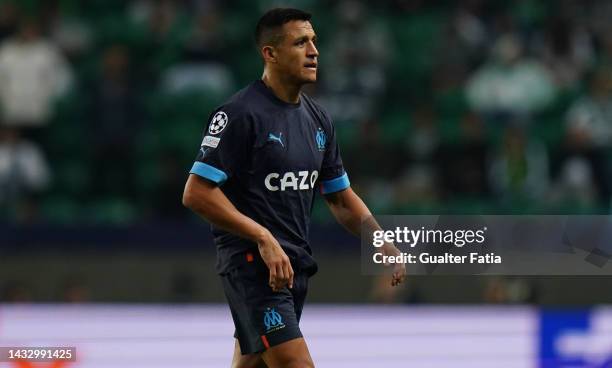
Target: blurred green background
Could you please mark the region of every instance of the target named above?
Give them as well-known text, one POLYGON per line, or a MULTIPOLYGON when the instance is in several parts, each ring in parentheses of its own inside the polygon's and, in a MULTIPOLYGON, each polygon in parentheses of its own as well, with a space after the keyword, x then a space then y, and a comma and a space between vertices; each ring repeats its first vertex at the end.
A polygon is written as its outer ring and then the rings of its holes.
MULTIPOLYGON (((320 42, 321 66, 318 84, 308 90, 331 112, 339 133, 341 151, 355 187, 377 213, 526 213, 607 212, 610 192, 609 168, 611 119, 609 58, 612 48, 602 12, 610 8, 605 1, 442 1, 434 2, 397 0, 373 5, 354 1, 289 1, 282 4, 311 10, 320 42)), ((252 31, 258 18, 274 1, 54 1, 1 1, 2 78, 3 126, 16 131, 35 153, 26 152, 23 172, 44 168, 44 173, 19 179, 5 164, 2 179, 3 218, 10 222, 82 222, 127 224, 155 218, 184 218, 189 215, 180 206, 181 189, 211 110, 240 88, 261 75, 262 64, 253 45, 252 31), (45 112, 30 114, 22 111, 34 92, 41 92, 31 107, 45 112), (20 52, 42 58, 36 65, 19 63, 20 52), (38 55, 36 48, 48 48, 38 55)), ((329 221, 328 212, 317 205, 315 221, 329 221)))

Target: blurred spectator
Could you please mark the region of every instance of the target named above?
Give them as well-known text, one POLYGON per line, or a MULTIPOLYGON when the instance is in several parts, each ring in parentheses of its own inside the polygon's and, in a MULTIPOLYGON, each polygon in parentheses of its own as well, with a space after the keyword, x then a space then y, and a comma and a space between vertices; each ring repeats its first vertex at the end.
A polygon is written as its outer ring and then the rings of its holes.
POLYGON ((138 0, 130 3, 129 11, 132 21, 139 25, 144 27, 145 37, 142 41, 143 53, 140 57, 142 64, 136 72, 142 73, 145 82, 150 83, 156 80, 164 70, 180 59, 183 46, 190 30, 191 18, 184 16, 182 7, 186 3, 170 0, 138 0))
POLYGON ((544 146, 534 138, 529 136, 521 129, 515 126, 508 126, 505 130, 501 146, 497 151, 492 154, 492 159, 489 171, 489 178, 491 187, 497 198, 510 203, 516 199, 537 199, 542 197, 546 192, 549 182, 549 170, 548 155, 544 146))
POLYGON ((517 117, 529 117, 530 114, 548 106, 552 101, 555 95, 555 87, 547 69, 537 61, 526 58, 523 54, 523 46, 519 38, 511 34, 503 34, 496 42, 491 53, 491 59, 477 70, 468 82, 466 87, 466 91, 469 104, 476 111, 492 116, 509 116, 512 121, 517 117))
POLYGON ((612 17, 612 4, 608 1, 593 1, 586 8, 580 2, 576 3, 572 13, 570 13, 571 17, 570 19, 575 19, 576 14, 583 15, 580 19, 584 19, 583 21, 594 34, 598 48, 599 57, 610 60, 609 59, 612 54, 612 39, 610 31, 610 17, 612 17))
POLYGON ((184 189, 185 184, 184 175, 184 167, 179 163, 178 154, 172 152, 164 152, 160 157, 157 165, 161 171, 160 182, 154 196, 154 203, 158 218, 170 220, 176 220, 183 219, 189 215, 179 199, 184 189))
POLYGON ((177 2, 169 0, 137 0, 129 2, 129 10, 130 16, 136 23, 148 23, 150 32, 160 39, 166 37, 171 30, 177 16, 177 2))
POLYGON ((435 161, 437 165, 443 191, 445 198, 452 198, 458 196, 467 196, 472 198, 483 197, 489 195, 489 187, 487 177, 487 166, 486 159, 488 152, 483 123, 477 114, 468 113, 461 119, 460 132, 458 139, 446 142, 441 147, 435 161))
POLYGON ((540 51, 543 60, 551 72, 557 86, 561 89, 568 89, 575 88, 580 81, 584 72, 594 60, 593 41, 589 32, 584 27, 580 27, 568 18, 553 18, 548 26, 545 30, 536 44, 535 49, 540 51))
POLYGON ((226 95, 231 89, 233 85, 233 76, 231 72, 225 65, 217 63, 182 63, 169 68, 167 72, 163 76, 162 86, 163 90, 170 93, 178 93, 193 90, 200 90, 212 93, 213 96, 219 96, 226 95))
POLYGON ((502 277, 488 277, 487 276, 483 294, 483 301, 487 303, 497 304, 512 303, 537 303, 539 297, 538 292, 532 283, 525 279, 502 277))
POLYGON ((448 37, 452 38, 456 37, 464 47, 468 48, 472 54, 481 54, 484 50, 488 36, 486 26, 482 18, 481 9, 484 1, 460 1, 458 7, 452 18, 450 30, 448 37))
POLYGON ((0 127, 0 207, 11 208, 19 214, 29 217, 34 214, 23 213, 24 210, 35 208, 34 198, 48 187, 50 180, 50 171, 42 151, 33 143, 20 138, 19 132, 15 129, 0 127))
POLYGON ((414 108, 412 114, 412 128, 405 141, 405 148, 410 161, 415 162, 425 162, 429 164, 433 163, 433 157, 438 148, 439 144, 440 134, 438 124, 438 118, 432 106, 427 104, 421 104, 414 108))
POLYGON ((62 12, 61 0, 50 0, 45 2, 43 15, 42 16, 45 26, 49 33, 50 38, 64 53, 71 61, 79 62, 79 57, 84 55, 93 45, 93 30, 91 25, 83 18, 69 12, 62 12))
POLYGON ((84 303, 90 301, 90 289, 86 285, 82 279, 82 277, 76 276, 69 276, 64 279, 61 286, 60 291, 60 300, 65 303, 84 303))
POLYGON ((222 50, 220 22, 220 14, 216 11, 209 9, 209 11, 201 12, 195 16, 195 23, 189 35, 182 45, 182 60, 169 68, 162 76, 162 88, 168 92, 173 93, 189 90, 203 90, 218 96, 228 95, 234 87, 234 80, 232 72, 223 62, 226 55, 222 50))
POLYGON ((608 67, 600 67, 590 74, 587 94, 573 103, 567 113, 566 120, 566 130, 573 146, 579 146, 583 148, 608 147, 612 146, 612 68, 608 67))
POLYGON ((366 119, 358 125, 359 129, 351 146, 346 148, 348 165, 354 172, 355 177, 366 180, 376 174, 385 178, 390 178, 394 173, 394 169, 393 160, 389 161, 380 161, 382 155, 389 154, 388 150, 394 149, 383 142, 382 131, 384 128, 381 122, 375 119, 366 119))
POLYGON ((612 70, 608 67, 602 67, 594 71, 590 77, 588 93, 576 101, 567 112, 566 121, 566 137, 557 157, 556 178, 554 197, 556 202, 564 200, 574 200, 583 205, 598 202, 607 207, 610 201, 611 187, 608 152, 612 145, 612 70))
POLYGON ((182 271, 179 271, 173 275, 171 283, 170 297, 170 301, 174 303, 187 303, 195 301, 196 291, 196 281, 193 275, 182 271))
POLYGON ((321 51, 322 75, 321 81, 324 85, 323 97, 326 107, 332 116, 343 121, 350 120, 361 120, 372 116, 387 85, 386 66, 390 56, 390 42, 386 27, 370 17, 364 4, 360 1, 346 0, 339 3, 336 11, 339 24, 328 44, 328 47, 321 51))
POLYGON ((347 146, 346 153, 343 157, 345 161, 345 166, 351 170, 351 176, 357 184, 361 193, 364 193, 366 197, 373 198, 375 202, 374 207, 384 207, 392 201, 393 185, 392 180, 397 177, 397 172, 402 168, 401 151, 392 145, 385 144, 381 135, 383 128, 379 120, 373 119, 367 119, 358 125, 359 129, 354 145, 347 146), (397 159, 388 159, 393 156, 397 159))
POLYGON ((508 293, 507 286, 503 279, 496 277, 488 280, 485 286, 484 294, 483 296, 484 302, 494 304, 504 303, 508 302, 509 297, 508 293))
POLYGON ((222 41, 223 37, 221 27, 223 21, 223 17, 219 10, 208 8, 199 11, 195 17, 195 23, 187 40, 184 45, 183 58, 188 61, 197 62, 208 62, 206 61, 222 62, 225 55, 222 51, 223 45, 222 41))
POLYGON ((435 168, 435 156, 439 148, 440 135, 437 116, 432 106, 427 104, 423 104, 416 107, 411 115, 412 124, 410 132, 405 139, 404 146, 404 159, 399 163, 404 166, 400 170, 401 175, 396 179, 395 200, 399 203, 406 205, 417 202, 421 203, 438 200, 439 191, 439 180, 435 168))
POLYGON ((597 174, 593 169, 592 160, 578 156, 573 156, 563 160, 555 176, 548 198, 551 204, 560 205, 568 205, 576 209, 592 208, 602 203, 606 206, 604 201, 599 200, 599 193, 595 178, 597 174))
MULTIPOLYGON (((414 164, 405 169, 401 176, 395 182, 394 195, 393 199, 394 209, 400 211, 404 210, 406 206, 415 205, 425 205, 438 203, 440 197, 439 188, 439 180, 433 167, 426 164, 414 164)), ((371 196, 375 204, 380 200, 378 196, 371 196)), ((385 189, 382 185, 379 189, 385 189)))
MULTIPOLYGON (((451 17, 449 22, 444 26, 444 34, 436 48, 436 54, 435 61, 439 68, 448 73, 447 78, 454 80, 461 79, 466 75, 468 68, 470 69, 476 65, 482 58, 486 56, 486 45, 488 38, 486 27, 483 21, 474 13, 476 10, 469 6, 474 4, 460 3, 457 9, 451 17)), ((433 79, 439 79, 438 74, 434 72, 433 79)))
POLYGON ((136 144, 136 140, 144 122, 144 115, 138 92, 135 87, 132 80, 130 57, 128 51, 124 46, 117 44, 109 47, 103 53, 100 73, 89 88, 90 94, 90 107, 87 117, 89 124, 91 149, 93 153, 93 160, 96 166, 94 171, 94 193, 99 194, 110 194, 130 196, 134 195, 135 154, 133 150, 136 144))
POLYGON ((5 1, 0 3, 0 42, 4 41, 6 38, 11 36, 17 31, 19 19, 19 12, 17 6, 11 1, 5 1))
POLYGON ((0 301, 7 303, 26 303, 32 301, 32 293, 28 285, 23 282, 14 280, 13 281, 9 281, 4 284, 2 291, 0 295, 0 301))
POLYGON ((55 98, 66 92, 71 80, 71 72, 60 51, 55 45, 42 38, 37 23, 31 19, 27 19, 23 22, 17 35, 5 41, 0 47, 0 103, 5 124, 12 127, 21 128, 35 128, 44 127, 48 122, 52 112, 52 104, 55 98))

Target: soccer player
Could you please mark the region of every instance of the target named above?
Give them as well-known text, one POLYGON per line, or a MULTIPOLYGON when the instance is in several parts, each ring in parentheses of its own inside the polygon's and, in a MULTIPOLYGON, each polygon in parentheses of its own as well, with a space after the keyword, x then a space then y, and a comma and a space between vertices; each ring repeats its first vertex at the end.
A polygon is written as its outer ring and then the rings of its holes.
MULTIPOLYGON (((260 18, 255 31, 256 43, 264 62, 263 76, 237 93, 211 114, 200 149, 187 181, 183 198, 183 204, 211 223, 217 251, 217 271, 220 275, 236 329, 236 340, 232 367, 261 367, 280 368, 315 367, 298 325, 307 291, 308 278, 318 270, 308 242, 310 217, 316 189, 320 190, 337 221, 355 235, 360 235, 361 220, 372 216, 364 203, 352 190, 339 153, 334 129, 329 116, 324 109, 300 90, 302 86, 316 81, 318 57, 315 32, 310 22, 311 14, 295 9, 272 9, 260 18)), ((406 272, 404 264, 397 264, 393 270, 392 285, 397 285, 404 279, 406 272)), ((390 243, 383 251, 390 254, 400 252, 390 243)))

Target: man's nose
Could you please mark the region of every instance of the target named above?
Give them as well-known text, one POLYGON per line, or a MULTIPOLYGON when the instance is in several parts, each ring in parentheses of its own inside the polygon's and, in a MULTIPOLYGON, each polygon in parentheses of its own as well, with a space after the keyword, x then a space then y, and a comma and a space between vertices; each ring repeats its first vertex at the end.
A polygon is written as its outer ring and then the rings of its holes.
POLYGON ((319 55, 319 53, 314 43, 313 42, 309 42, 309 46, 307 52, 307 56, 310 57, 318 57, 319 55))

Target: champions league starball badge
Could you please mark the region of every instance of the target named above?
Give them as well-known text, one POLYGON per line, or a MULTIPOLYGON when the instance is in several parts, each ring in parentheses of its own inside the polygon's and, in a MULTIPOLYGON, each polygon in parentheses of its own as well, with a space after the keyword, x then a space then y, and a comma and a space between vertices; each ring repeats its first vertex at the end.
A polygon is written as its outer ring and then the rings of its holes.
POLYGON ((209 128, 209 133, 213 135, 219 134, 227 125, 228 121, 228 117, 227 116, 223 111, 218 111, 214 116, 211 121, 209 128))

